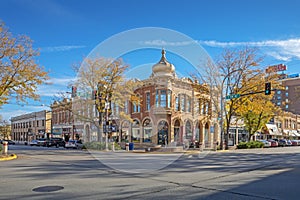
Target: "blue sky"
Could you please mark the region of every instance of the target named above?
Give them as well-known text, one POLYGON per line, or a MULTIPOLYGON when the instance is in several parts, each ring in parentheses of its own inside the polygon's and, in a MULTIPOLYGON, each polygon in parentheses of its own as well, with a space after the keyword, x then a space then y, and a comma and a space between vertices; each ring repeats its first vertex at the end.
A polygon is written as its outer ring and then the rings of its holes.
MULTIPOLYGON (((83 0, 0 0, 0 17, 13 34, 24 34, 30 37, 34 42, 34 47, 40 49, 41 54, 37 61, 41 65, 48 71, 53 84, 49 86, 43 86, 38 90, 42 97, 40 102, 33 102, 25 106, 19 106, 14 103, 3 106, 0 113, 6 119, 19 114, 46 109, 47 106, 36 106, 41 104, 50 105, 53 95, 59 91, 68 91, 67 85, 75 76, 71 67, 82 60, 86 56, 99 44, 114 35, 131 29, 147 27, 158 27, 170 29, 186 35, 202 46, 214 60, 224 48, 238 48, 246 45, 260 48, 260 52, 265 56, 264 66, 283 63, 289 67, 287 73, 299 73, 300 59, 300 14, 299 10, 300 1, 288 0, 190 0, 183 1, 175 0, 154 0, 150 1, 142 0, 109 0, 105 1, 83 0)), ((123 58, 131 67, 140 66, 146 63, 151 65, 159 60, 161 52, 156 49, 152 50, 143 50, 127 53, 123 58)), ((187 68, 177 66, 186 65, 174 55, 168 52, 170 46, 182 45, 182 43, 174 43, 158 37, 149 42, 159 48, 164 47, 167 51, 167 57, 184 74, 187 68)))

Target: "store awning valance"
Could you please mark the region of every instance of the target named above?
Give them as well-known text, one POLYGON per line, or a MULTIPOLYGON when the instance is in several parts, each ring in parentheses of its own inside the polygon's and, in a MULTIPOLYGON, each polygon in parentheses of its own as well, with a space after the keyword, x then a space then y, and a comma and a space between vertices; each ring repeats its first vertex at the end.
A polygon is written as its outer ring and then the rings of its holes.
POLYGON ((266 124, 266 126, 268 130, 270 135, 282 135, 281 131, 280 133, 276 125, 274 124, 266 124))

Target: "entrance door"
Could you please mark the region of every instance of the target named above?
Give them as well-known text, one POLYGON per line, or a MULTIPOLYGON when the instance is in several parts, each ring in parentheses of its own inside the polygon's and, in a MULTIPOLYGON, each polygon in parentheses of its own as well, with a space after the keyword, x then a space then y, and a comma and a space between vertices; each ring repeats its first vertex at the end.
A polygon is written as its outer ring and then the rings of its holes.
POLYGON ((158 145, 167 145, 168 143, 168 125, 166 121, 161 121, 160 123, 159 121, 158 128, 158 145))

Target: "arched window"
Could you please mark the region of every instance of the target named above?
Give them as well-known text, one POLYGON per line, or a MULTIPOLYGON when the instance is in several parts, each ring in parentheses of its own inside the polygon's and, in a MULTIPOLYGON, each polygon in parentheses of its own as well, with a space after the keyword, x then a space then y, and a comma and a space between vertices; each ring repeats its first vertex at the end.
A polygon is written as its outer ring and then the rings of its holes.
POLYGON ((185 132, 186 138, 184 138, 190 141, 192 140, 192 129, 191 122, 189 121, 187 121, 185 127, 185 132))
POLYGON ((124 121, 121 126, 121 141, 124 142, 129 142, 130 137, 129 136, 130 123, 128 121, 124 121))
POLYGON ((167 145, 168 143, 168 124, 167 122, 163 120, 164 121, 160 121, 158 125, 158 144, 161 145, 167 145))
POLYGON ((133 119, 132 130, 132 141, 135 142, 140 142, 140 125, 139 121, 135 119, 134 121, 133 119))
POLYGON ((180 121, 178 120, 176 120, 174 124, 174 140, 175 142, 179 142, 180 140, 180 121))
POLYGON ((151 142, 151 137, 153 136, 152 133, 152 123, 150 119, 146 119, 143 123, 143 130, 144 134, 143 139, 144 142, 151 142))

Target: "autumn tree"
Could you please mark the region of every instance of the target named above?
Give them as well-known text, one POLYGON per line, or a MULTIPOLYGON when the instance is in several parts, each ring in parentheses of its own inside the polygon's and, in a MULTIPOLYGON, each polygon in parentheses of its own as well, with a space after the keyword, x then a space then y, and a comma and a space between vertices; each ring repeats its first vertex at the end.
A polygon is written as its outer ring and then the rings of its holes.
POLYGON ((114 121, 120 122, 121 119, 126 119, 130 120, 130 117, 124 111, 125 101, 131 99, 138 81, 130 80, 126 80, 125 72, 128 67, 121 59, 114 60, 109 58, 98 57, 96 58, 86 58, 81 65, 75 66, 75 70, 77 73, 77 78, 72 86, 77 88, 78 93, 81 93, 79 98, 74 98, 73 109, 74 117, 83 122, 89 122, 95 125, 98 129, 98 141, 102 141, 102 117, 106 116, 92 116, 86 111, 90 109, 90 113, 94 112, 94 106, 98 107, 100 111, 101 103, 98 97, 100 95, 104 98, 109 98, 109 100, 112 104, 110 105, 113 116, 111 116, 117 120, 114 121), (99 122, 95 119, 100 119, 99 122), (85 111, 82 110, 83 107, 85 111))
POLYGON ((36 63, 34 59, 39 55, 39 51, 32 49, 32 42, 29 37, 23 35, 14 38, 12 34, 4 24, 0 22, 0 89, 0 107, 4 104, 8 103, 9 99, 15 98, 18 101, 26 102, 28 98, 38 100, 39 96, 36 92, 38 86, 44 83, 48 78, 47 73, 36 63))
POLYGON ((7 139, 9 139, 9 137, 11 133, 11 127, 9 122, 5 120, 3 120, 1 114, 0 117, 0 138, 7 139))
POLYGON ((268 82, 272 83, 273 87, 278 89, 282 86, 276 81, 279 75, 275 74, 268 75, 261 72, 260 75, 252 79, 247 79, 243 80, 243 84, 245 88, 248 88, 248 94, 244 96, 240 97, 239 102, 241 102, 234 106, 236 107, 236 117, 242 119, 245 125, 245 127, 249 134, 247 139, 250 141, 253 135, 258 131, 262 129, 265 124, 269 122, 269 121, 274 115, 280 111, 280 110, 276 105, 272 103, 272 99, 274 94, 274 92, 269 95, 264 95, 265 83, 268 82))
POLYGON ((255 88, 242 83, 255 79, 263 72, 259 69, 259 65, 262 61, 262 57, 258 57, 258 49, 245 47, 241 49, 225 49, 216 62, 209 61, 205 69, 205 73, 202 77, 203 81, 210 85, 211 89, 212 99, 211 97, 212 103, 220 121, 220 125, 222 129, 221 142, 221 146, 223 143, 223 139, 225 139, 225 144, 228 144, 228 140, 230 124, 237 112, 238 105, 241 105, 248 98, 233 98, 229 100, 225 100, 225 96, 232 94, 238 94, 243 95, 255 90, 255 88))

